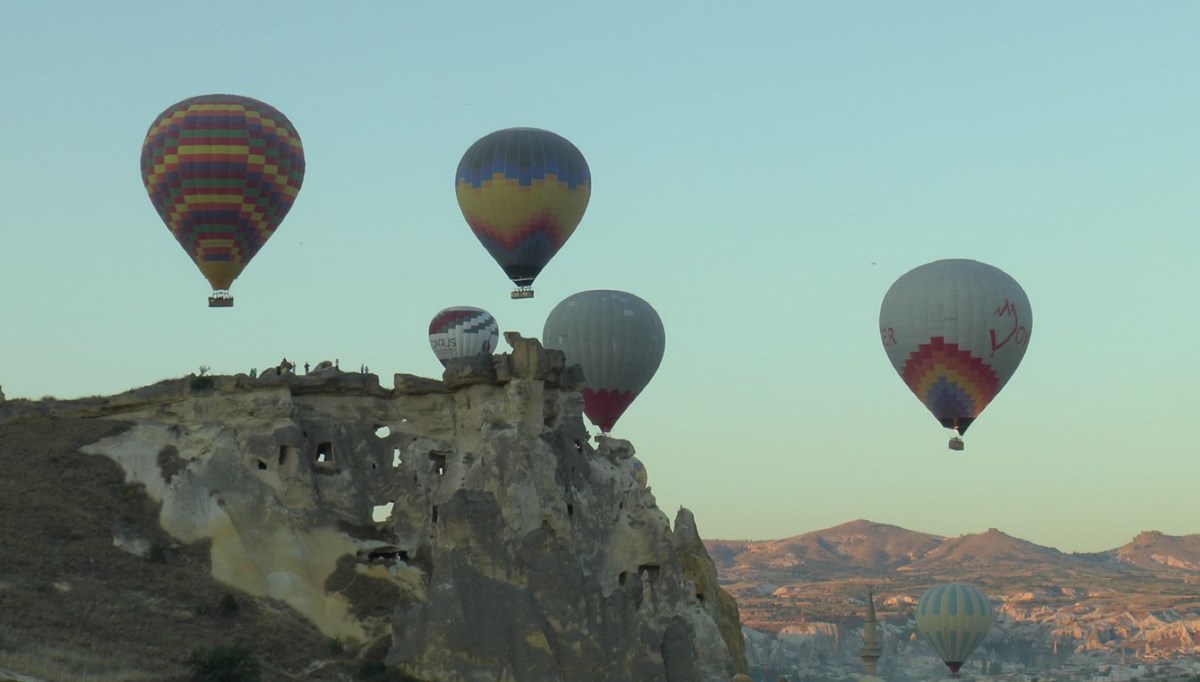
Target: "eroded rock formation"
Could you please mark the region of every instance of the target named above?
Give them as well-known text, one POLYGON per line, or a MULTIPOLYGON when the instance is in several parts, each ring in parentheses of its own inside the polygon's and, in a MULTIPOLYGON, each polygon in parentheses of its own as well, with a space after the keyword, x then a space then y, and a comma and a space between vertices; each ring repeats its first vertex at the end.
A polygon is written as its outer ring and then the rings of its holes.
MULTIPOLYGON (((689 511, 680 509, 674 529, 649 490, 635 479, 634 449, 626 440, 602 439, 594 448, 582 423, 578 368, 564 368, 562 354, 542 349, 536 340, 511 337, 512 353, 450 365, 442 382, 397 374, 394 390, 381 389, 375 376, 327 369, 310 375, 192 377, 114 396, 73 401, 6 401, 0 408, 0 422, 50 416, 119 419, 133 426, 83 448, 112 459, 161 506, 160 525, 181 543, 211 542, 211 575, 244 592, 285 602, 329 636, 366 648, 387 646, 387 663, 419 679, 444 681, 545 680, 728 680, 746 668, 736 604, 720 587, 689 511)), ((113 542, 131 553, 147 549, 118 527, 113 542)))

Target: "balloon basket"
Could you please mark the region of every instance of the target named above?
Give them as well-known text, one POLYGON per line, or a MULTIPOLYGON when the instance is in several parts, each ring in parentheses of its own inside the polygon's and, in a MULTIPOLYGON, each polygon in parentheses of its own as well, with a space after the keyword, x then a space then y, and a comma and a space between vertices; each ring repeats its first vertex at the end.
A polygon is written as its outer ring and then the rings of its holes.
POLYGON ((948 447, 950 450, 957 451, 963 451, 965 447, 964 443, 962 439, 957 437, 954 437, 949 440, 948 447))
POLYGON ((520 287, 511 291, 511 299, 528 299, 534 297, 534 290, 529 287, 520 287))
POLYGON ((208 300, 210 308, 216 308, 233 307, 234 300, 231 294, 227 291, 214 291, 208 300))

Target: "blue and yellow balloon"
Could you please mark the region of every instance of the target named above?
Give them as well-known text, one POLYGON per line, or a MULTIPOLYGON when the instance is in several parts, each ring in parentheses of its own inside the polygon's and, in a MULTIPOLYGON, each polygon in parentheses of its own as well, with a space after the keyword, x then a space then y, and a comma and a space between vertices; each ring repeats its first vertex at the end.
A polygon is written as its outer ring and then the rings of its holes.
POLYGON ((477 238, 517 287, 511 298, 531 298, 533 281, 576 229, 588 205, 591 187, 590 171, 582 154, 571 142, 553 132, 532 128, 509 128, 488 134, 471 145, 460 161, 456 175, 456 195, 464 217, 477 238))

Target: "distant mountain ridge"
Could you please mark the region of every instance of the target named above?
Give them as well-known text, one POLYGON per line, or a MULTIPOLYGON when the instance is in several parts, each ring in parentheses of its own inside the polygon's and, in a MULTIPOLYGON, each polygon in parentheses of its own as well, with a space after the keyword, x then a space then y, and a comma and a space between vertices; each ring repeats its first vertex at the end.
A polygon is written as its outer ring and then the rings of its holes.
POLYGON ((934 550, 943 539, 934 535, 920 533, 889 525, 859 520, 821 531, 816 531, 781 540, 767 541, 706 541, 706 545, 719 570, 754 566, 785 571, 800 570, 870 573, 895 569, 904 566, 934 550))
POLYGON ((758 542, 711 540, 705 542, 724 587, 737 598, 744 625, 759 632, 790 633, 800 625, 827 623, 852 629, 861 621, 868 589, 873 592, 879 616, 908 634, 917 600, 923 591, 936 582, 963 581, 975 584, 988 595, 998 616, 997 651, 1045 662, 1075 652, 1119 654, 1129 649, 1145 660, 1200 655, 1200 534, 1172 536, 1155 531, 1142 532, 1125 545, 1104 552, 1068 554, 990 529, 982 533, 944 537, 866 520, 857 521, 784 539, 758 542))
POLYGON ((1200 535, 1174 536, 1165 535, 1157 531, 1144 531, 1136 536, 1131 542, 1112 551, 1118 561, 1152 570, 1171 569, 1193 572, 1200 572, 1200 535))
POLYGON ((1008 535, 994 528, 981 533, 948 538, 862 519, 780 540, 756 541, 708 540, 704 541, 722 576, 733 582, 753 576, 817 580, 857 577, 938 576, 961 579, 975 577, 1060 576, 1063 572, 1096 576, 1113 572, 1126 576, 1143 572, 1165 576, 1200 575, 1200 534, 1172 536, 1155 531, 1142 532, 1127 544, 1105 552, 1069 554, 1008 535))
POLYGON ((872 593, 885 653, 881 661, 884 679, 930 679, 929 653, 915 634, 915 605, 926 588, 940 581, 965 581, 982 588, 992 605, 997 619, 977 658, 1010 671, 1031 676, 1070 665, 1187 664, 1200 660, 1200 534, 1172 536, 1156 531, 1144 531, 1120 547, 1096 553, 1066 553, 994 530, 948 538, 862 519, 783 539, 763 541, 705 541, 723 587, 736 597, 746 633, 748 662, 754 669, 802 671, 806 679, 838 679, 856 675, 860 664, 856 656, 868 595, 872 593))

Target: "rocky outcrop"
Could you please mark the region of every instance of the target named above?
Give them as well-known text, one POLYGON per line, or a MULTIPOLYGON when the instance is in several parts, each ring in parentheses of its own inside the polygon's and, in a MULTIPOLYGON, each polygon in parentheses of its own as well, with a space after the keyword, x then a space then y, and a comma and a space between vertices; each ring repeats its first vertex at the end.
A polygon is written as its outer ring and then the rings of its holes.
MULTIPOLYGON (((319 373, 188 377, 116 396, 72 401, 7 401, 0 405, 0 423, 49 418, 117 419, 133 425, 82 449, 109 458, 161 505, 159 525, 181 543, 210 542, 212 576, 243 592, 284 602, 330 637, 366 649, 387 647, 386 663, 418 679, 443 681, 546 680, 726 680, 746 670, 736 604, 719 586, 690 512, 681 509, 674 528, 635 473, 634 448, 626 441, 602 438, 594 447, 582 422, 578 369, 565 367, 561 354, 514 335, 512 353, 450 364, 441 382, 398 374, 391 390, 380 387, 376 376, 326 368, 319 373)), ((114 544, 135 555, 149 551, 127 528, 114 527, 114 544)))
POLYGON ((722 638, 732 655, 740 673, 744 673, 745 640, 742 634, 737 603, 729 593, 720 588, 716 569, 700 537, 693 514, 688 509, 680 509, 675 518, 675 547, 684 564, 686 579, 696 588, 696 600, 703 604, 720 628, 722 638))

